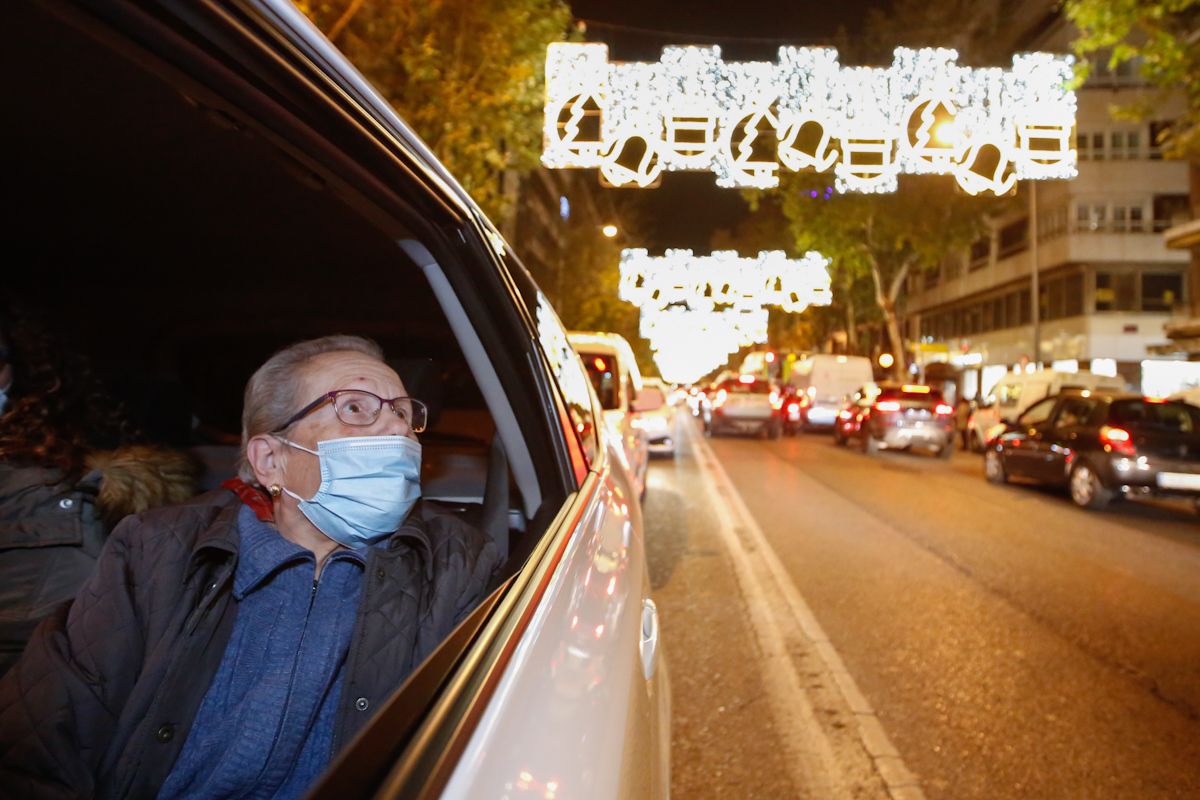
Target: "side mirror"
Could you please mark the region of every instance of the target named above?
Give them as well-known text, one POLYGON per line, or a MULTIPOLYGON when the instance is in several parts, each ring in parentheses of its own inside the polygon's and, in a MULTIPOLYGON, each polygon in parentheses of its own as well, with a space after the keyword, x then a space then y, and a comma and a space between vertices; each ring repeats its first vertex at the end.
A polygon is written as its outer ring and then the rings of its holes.
POLYGON ((631 410, 638 413, 653 411, 657 410, 665 405, 665 398, 661 390, 655 387, 645 387, 638 391, 631 410))

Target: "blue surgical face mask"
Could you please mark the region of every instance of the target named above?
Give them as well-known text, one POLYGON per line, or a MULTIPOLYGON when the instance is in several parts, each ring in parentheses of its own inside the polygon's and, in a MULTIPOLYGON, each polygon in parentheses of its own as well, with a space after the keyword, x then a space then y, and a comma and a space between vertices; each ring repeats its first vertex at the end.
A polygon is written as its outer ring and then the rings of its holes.
POLYGON ((390 535, 397 530, 420 496, 421 445, 411 438, 397 435, 340 438, 318 442, 316 452, 283 438, 285 444, 318 456, 322 481, 313 497, 305 500, 284 487, 282 491, 299 501, 299 508, 311 523, 337 543, 352 548, 363 548, 390 535))

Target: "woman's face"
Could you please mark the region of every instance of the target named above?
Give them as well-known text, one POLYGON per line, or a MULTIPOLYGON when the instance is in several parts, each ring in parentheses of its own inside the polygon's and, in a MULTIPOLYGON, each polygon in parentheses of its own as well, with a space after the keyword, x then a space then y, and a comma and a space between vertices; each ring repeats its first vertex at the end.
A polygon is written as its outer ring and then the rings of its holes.
MULTIPOLYGON (((305 369, 301 383, 300 396, 294 399, 298 410, 327 392, 342 389, 362 389, 386 399, 404 396, 406 391, 398 376, 390 367, 363 354, 351 351, 326 353, 311 359, 305 369)), ((287 439, 315 451, 319 442, 336 438, 384 435, 405 435, 416 438, 408 425, 385 404, 375 422, 368 426, 349 426, 338 419, 332 404, 327 403, 295 424, 285 435, 287 439)), ((319 458, 280 442, 284 482, 288 489, 303 498, 313 497, 320 483, 319 458)))

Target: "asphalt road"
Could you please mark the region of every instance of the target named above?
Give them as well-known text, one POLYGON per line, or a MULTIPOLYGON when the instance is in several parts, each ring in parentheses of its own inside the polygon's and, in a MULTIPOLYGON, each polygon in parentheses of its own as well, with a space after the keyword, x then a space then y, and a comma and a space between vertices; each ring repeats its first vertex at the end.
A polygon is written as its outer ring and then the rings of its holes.
MULTIPOLYGON (((732 437, 707 441, 788 577, 812 611, 922 789, 930 798, 1200 798, 1200 517, 1183 505, 1126 503, 1100 513, 1077 510, 1064 495, 1026 486, 993 486, 983 479, 980 457, 961 453, 948 462, 923 454, 885 453, 873 458, 835 446, 827 435, 805 435, 774 441, 732 437)), ((648 550, 674 684, 674 794, 683 797, 769 797, 814 796, 779 759, 780 721, 774 717, 754 633, 745 623, 746 596, 729 574, 729 554, 712 534, 710 503, 686 435, 675 458, 652 462, 645 510, 648 550)), ((856 796, 873 796, 879 788, 865 778, 856 796)))

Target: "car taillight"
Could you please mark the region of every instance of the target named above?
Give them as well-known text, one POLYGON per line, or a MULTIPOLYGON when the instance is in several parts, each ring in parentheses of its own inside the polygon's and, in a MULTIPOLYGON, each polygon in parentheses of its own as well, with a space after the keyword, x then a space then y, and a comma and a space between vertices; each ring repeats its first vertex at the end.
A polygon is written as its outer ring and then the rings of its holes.
POLYGON ((896 412, 900 410, 900 403, 897 401, 885 400, 883 401, 879 401, 874 404, 874 409, 879 412, 896 412))
POLYGON ((783 404, 783 400, 777 391, 771 391, 769 395, 769 402, 773 409, 777 410, 781 408, 783 404))
POLYGON ((1122 428, 1104 425, 1100 429, 1099 434, 1101 443, 1105 450, 1127 456, 1133 456, 1136 452, 1130 432, 1122 428))
POLYGON ((935 408, 936 415, 948 416, 954 413, 953 407, 945 403, 938 403, 935 408))

